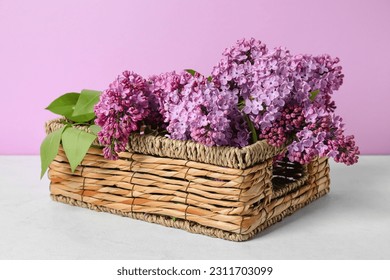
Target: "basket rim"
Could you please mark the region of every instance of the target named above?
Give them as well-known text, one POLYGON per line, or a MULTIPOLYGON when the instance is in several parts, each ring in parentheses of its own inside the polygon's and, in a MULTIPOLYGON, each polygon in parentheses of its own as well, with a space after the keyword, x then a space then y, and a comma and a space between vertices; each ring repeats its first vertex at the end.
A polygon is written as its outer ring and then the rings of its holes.
MULTIPOLYGON (((258 163, 263 162, 273 157, 282 151, 284 147, 277 148, 270 145, 264 140, 260 140, 253 144, 241 148, 225 146, 215 146, 209 147, 202 144, 189 140, 175 140, 164 136, 144 135, 137 133, 131 133, 126 150, 129 152, 138 153, 162 157, 194 161, 226 167, 240 169, 244 169, 249 168, 258 163)), ((63 117, 50 120, 45 123, 46 134, 48 134, 64 126, 63 120, 67 120, 63 117)), ((84 126, 75 126, 76 128, 88 131, 88 128, 84 126)), ((94 145, 99 145, 98 141, 94 141, 94 145)))

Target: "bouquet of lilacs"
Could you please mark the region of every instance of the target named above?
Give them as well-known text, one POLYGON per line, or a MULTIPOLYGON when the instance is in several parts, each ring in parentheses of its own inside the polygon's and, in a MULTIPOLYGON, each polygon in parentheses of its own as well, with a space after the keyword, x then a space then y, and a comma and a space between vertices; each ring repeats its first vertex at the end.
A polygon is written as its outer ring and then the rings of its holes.
POLYGON ((287 147, 285 156, 290 160, 305 164, 317 157, 332 157, 337 162, 342 162, 349 165, 357 162, 359 153, 353 136, 344 136, 344 125, 340 116, 335 114, 335 104, 331 97, 334 91, 339 89, 344 77, 338 64, 339 60, 328 55, 315 56, 305 55, 293 55, 287 50, 282 48, 268 49, 266 45, 255 39, 247 40, 243 39, 224 51, 222 58, 212 70, 211 76, 205 76, 193 70, 185 70, 181 72, 170 72, 152 76, 146 79, 131 71, 125 71, 100 95, 100 99, 95 108, 95 124, 101 127, 98 137, 99 142, 104 146, 103 153, 106 158, 117 159, 119 153, 125 150, 131 132, 145 133, 155 131, 172 139, 194 141, 209 146, 224 146, 243 147, 263 139, 275 147, 287 147))

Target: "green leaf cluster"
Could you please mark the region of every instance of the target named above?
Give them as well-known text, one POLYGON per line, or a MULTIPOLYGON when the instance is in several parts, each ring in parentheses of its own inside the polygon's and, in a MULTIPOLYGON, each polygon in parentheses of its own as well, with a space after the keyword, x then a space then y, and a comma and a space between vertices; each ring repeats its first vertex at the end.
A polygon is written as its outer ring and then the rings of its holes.
POLYGON ((72 172, 74 172, 85 156, 88 150, 96 139, 97 135, 101 128, 92 122, 96 117, 94 111, 94 106, 99 100, 101 92, 93 90, 83 90, 79 93, 72 92, 64 94, 56 99, 46 108, 52 112, 63 116, 70 121, 66 123, 63 127, 54 131, 46 136, 42 143, 40 148, 41 164, 41 178, 42 178, 50 164, 54 159, 58 153, 60 144, 62 144, 66 155, 69 161, 72 172), (81 124, 87 126, 90 132, 86 132, 74 127, 81 124))
POLYGON ((99 100, 101 92, 93 90, 87 90, 85 89, 78 93, 73 92, 64 94, 53 101, 46 109, 56 114, 61 115, 74 122, 79 123, 84 123, 88 122, 92 120, 96 117, 94 113, 94 106, 99 100))

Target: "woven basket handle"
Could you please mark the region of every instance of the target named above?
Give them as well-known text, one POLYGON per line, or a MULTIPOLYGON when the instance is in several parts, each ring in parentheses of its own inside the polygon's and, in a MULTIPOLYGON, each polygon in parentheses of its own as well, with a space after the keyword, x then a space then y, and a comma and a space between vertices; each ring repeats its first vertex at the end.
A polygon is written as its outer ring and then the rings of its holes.
POLYGON ((290 192, 295 190, 304 185, 307 181, 309 177, 307 166, 296 163, 292 163, 286 160, 282 160, 277 162, 273 169, 272 183, 272 187, 273 191, 272 199, 278 198, 290 192))

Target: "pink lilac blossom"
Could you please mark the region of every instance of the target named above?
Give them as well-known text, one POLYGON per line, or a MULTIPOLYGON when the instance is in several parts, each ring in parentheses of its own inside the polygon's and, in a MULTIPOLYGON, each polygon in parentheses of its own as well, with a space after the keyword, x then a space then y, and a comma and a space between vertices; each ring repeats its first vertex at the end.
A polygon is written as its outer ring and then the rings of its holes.
POLYGON ((268 143, 274 146, 279 147, 283 146, 289 140, 287 139, 297 132, 301 130, 304 124, 305 120, 303 113, 302 107, 297 104, 287 104, 282 111, 280 117, 273 122, 271 127, 267 127, 259 133, 260 139, 266 139, 268 143))
POLYGON ((330 152, 329 152, 328 156, 332 156, 336 162, 339 162, 344 163, 347 165, 351 165, 358 162, 358 156, 360 153, 359 149, 356 145, 353 135, 343 136, 345 135, 341 135, 336 138, 332 140, 329 141, 329 148, 330 152), (335 154, 330 154, 333 153, 335 154))
POLYGON ((110 84, 108 89, 103 92, 98 103, 95 107, 96 118, 95 123, 102 128, 98 135, 99 142, 104 146, 103 153, 106 158, 113 159, 118 159, 118 153, 124 151, 127 144, 129 136, 131 132, 139 130, 141 121, 146 119, 150 113, 148 84, 145 79, 133 72, 126 71, 110 84))

